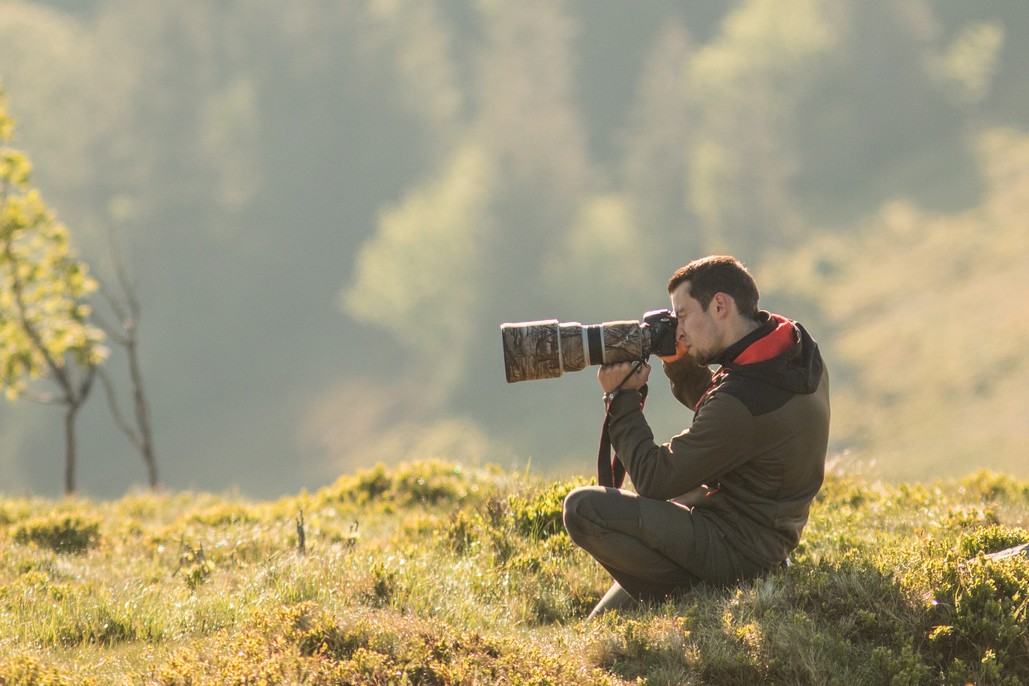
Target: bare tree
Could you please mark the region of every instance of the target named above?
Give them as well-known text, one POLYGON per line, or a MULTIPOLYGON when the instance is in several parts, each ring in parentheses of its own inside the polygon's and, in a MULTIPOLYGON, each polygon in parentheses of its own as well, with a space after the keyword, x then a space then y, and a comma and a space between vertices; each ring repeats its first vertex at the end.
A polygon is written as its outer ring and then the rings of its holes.
POLYGON ((117 320, 117 325, 111 324, 98 315, 94 317, 107 336, 108 340, 122 347, 126 352, 130 383, 132 387, 132 421, 127 420, 122 412, 115 387, 106 369, 99 369, 99 375, 105 389, 109 407, 115 422, 139 453, 147 469, 150 489, 159 489, 158 469, 155 454, 149 401, 146 394, 139 356, 138 328, 142 315, 142 309, 134 285, 128 276, 113 231, 109 239, 112 263, 119 293, 112 293, 105 283, 101 282, 101 293, 117 320))

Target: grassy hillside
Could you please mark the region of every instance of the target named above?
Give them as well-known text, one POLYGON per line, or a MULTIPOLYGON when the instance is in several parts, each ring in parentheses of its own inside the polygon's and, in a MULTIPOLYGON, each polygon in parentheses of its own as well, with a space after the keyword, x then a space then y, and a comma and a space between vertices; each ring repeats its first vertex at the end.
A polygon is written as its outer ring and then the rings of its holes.
POLYGON ((1029 362, 1022 348, 1029 337, 1029 321, 1023 301, 1029 290, 1029 233, 1024 224, 1029 205, 1029 136, 1012 130, 991 130, 978 138, 975 148, 984 186, 980 203, 959 214, 935 214, 901 198, 886 205, 854 234, 827 234, 798 250, 770 261, 774 266, 758 280, 812 325, 829 361, 833 383, 833 444, 838 451, 850 450, 855 460, 875 463, 873 473, 887 479, 906 480, 961 475, 976 465, 1023 477, 1029 476, 1024 437, 1029 426, 1029 362))
POLYGON ((837 475, 828 479, 793 565, 782 573, 728 590, 702 589, 657 607, 586 623, 582 619, 609 582, 598 566, 570 543, 560 526, 560 501, 577 482, 547 483, 534 475, 427 462, 349 475, 323 491, 265 503, 201 494, 131 495, 115 502, 0 500, 0 684, 623 684, 826 683, 854 684, 1029 683, 1029 560, 991 561, 982 555, 1029 540, 1029 483, 984 473, 926 486, 889 486, 837 475))

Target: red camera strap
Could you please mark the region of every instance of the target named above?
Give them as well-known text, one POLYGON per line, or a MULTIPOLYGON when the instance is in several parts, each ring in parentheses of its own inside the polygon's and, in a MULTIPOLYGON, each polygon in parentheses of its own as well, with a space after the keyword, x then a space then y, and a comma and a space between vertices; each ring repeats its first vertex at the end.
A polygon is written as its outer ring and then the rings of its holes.
MULTIPOLYGON (((613 452, 609 434, 610 414, 610 406, 608 406, 603 423, 598 454, 598 485, 605 487, 621 488, 626 474, 625 467, 617 455, 613 452)), ((648 387, 644 385, 639 391, 641 395, 641 410, 645 407, 648 387)))

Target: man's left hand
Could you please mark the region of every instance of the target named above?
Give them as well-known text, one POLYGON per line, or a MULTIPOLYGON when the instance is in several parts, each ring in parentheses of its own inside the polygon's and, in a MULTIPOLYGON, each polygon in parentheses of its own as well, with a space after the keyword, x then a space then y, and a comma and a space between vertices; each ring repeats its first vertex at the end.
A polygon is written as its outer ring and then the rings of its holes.
POLYGON ((647 382, 651 368, 645 361, 636 372, 630 374, 635 363, 624 362, 601 366, 598 371, 598 379, 605 393, 609 393, 617 389, 630 390, 640 390, 647 382))

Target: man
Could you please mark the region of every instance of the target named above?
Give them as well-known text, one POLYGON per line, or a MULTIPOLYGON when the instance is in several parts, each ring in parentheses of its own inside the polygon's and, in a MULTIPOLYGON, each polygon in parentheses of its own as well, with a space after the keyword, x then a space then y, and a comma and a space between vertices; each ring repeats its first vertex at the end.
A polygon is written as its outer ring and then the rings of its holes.
POLYGON ((812 502, 823 481, 829 424, 828 376, 816 343, 799 324, 758 309, 759 292, 751 275, 737 259, 714 255, 690 263, 676 271, 667 284, 676 321, 677 355, 662 361, 673 395, 695 413, 690 427, 663 445, 656 444, 640 405, 651 368, 644 363, 634 374, 630 363, 602 366, 597 374, 608 404, 610 441, 637 492, 594 486, 575 489, 564 500, 564 523, 572 539, 601 563, 617 581, 589 616, 639 601, 661 599, 702 582, 721 585, 756 577, 783 564, 799 541, 812 502), (708 365, 721 365, 714 373, 708 365))

